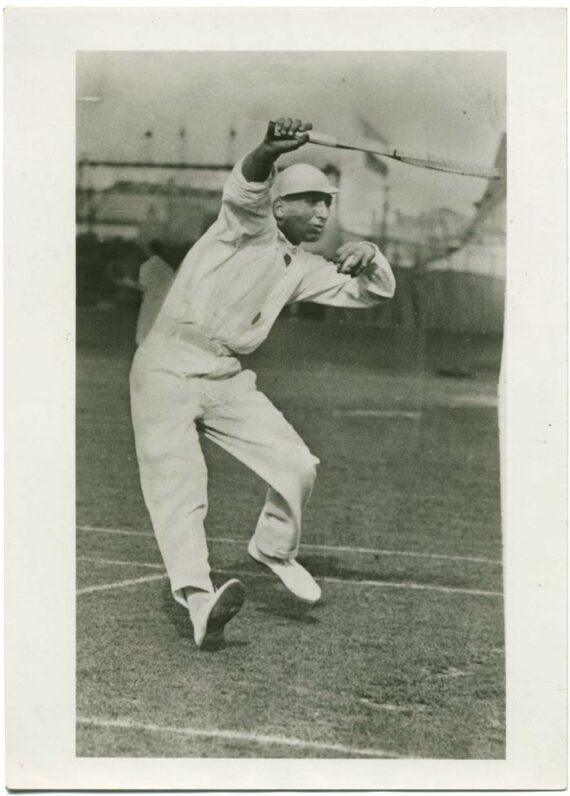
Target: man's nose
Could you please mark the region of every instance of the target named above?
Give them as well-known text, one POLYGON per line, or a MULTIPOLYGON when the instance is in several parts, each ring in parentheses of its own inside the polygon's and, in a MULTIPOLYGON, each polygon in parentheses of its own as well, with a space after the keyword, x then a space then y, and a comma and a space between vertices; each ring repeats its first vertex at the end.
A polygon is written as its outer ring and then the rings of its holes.
POLYGON ((324 220, 328 218, 330 211, 329 207, 326 202, 322 199, 315 207, 315 214, 319 219, 324 220))

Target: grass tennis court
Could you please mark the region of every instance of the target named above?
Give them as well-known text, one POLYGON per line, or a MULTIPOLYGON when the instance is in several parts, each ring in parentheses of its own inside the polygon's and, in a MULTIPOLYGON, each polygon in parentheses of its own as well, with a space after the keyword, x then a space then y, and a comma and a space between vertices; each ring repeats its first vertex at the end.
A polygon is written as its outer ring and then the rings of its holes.
POLYGON ((140 491, 129 411, 128 379, 135 319, 132 309, 99 311, 85 308, 78 313, 77 398, 77 755, 113 757, 343 757, 503 758, 505 751, 504 703, 505 699, 499 472, 496 390, 500 341, 434 338, 375 327, 281 319, 263 348, 243 363, 258 372, 258 384, 275 402, 321 460, 316 487, 305 517, 301 559, 323 587, 323 603, 309 611, 295 603, 268 572, 247 557, 246 547, 263 501, 265 486, 245 468, 210 443, 204 446, 210 474, 208 534, 215 580, 238 575, 247 588, 246 606, 226 630, 226 646, 215 654, 196 651, 187 614, 172 599, 140 491), (436 374, 450 363, 468 369, 472 378, 454 380, 436 374))

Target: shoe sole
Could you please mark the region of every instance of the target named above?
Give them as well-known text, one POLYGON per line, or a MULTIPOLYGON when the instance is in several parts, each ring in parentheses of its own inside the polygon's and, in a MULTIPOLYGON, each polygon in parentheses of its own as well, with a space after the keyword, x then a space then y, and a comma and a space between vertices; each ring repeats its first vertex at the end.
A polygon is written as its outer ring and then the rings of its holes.
POLYGON ((257 552, 248 545, 248 553, 251 558, 259 564, 267 568, 275 575, 286 590, 290 594, 298 600, 308 606, 312 606, 316 604, 320 601, 320 597, 315 600, 310 600, 303 597, 292 591, 286 583, 281 577, 279 571, 268 562, 259 557, 257 552))
POLYGON ((206 626, 206 632, 203 640, 199 647, 202 650, 214 650, 219 648, 223 642, 223 634, 225 626, 239 611, 242 607, 245 599, 245 589, 242 583, 238 580, 231 580, 225 585, 213 607, 208 618, 206 626))

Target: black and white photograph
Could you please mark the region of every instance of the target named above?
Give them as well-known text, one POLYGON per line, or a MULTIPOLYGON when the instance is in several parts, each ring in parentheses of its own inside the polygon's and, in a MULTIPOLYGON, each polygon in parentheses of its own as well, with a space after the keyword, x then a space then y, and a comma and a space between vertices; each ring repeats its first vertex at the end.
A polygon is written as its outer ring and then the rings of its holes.
MULTIPOLYGON (((66 202, 57 213, 70 257, 54 274, 54 291, 65 289, 65 467, 61 471, 69 484, 63 552, 71 579, 54 603, 65 609, 66 748, 77 773, 58 786, 141 787, 142 769, 130 780, 125 765, 188 762, 182 779, 150 779, 147 787, 299 788, 298 780, 274 779, 262 765, 493 764, 497 772, 521 746, 512 712, 525 654, 510 653, 522 627, 514 595, 550 583, 558 587, 566 575, 550 567, 564 555, 561 521, 564 461, 553 440, 561 438, 560 398, 553 386, 551 403, 527 389, 528 366, 541 370, 541 355, 524 363, 524 337, 511 332, 518 311, 527 312, 526 335, 557 338, 563 328, 556 306, 549 321, 534 314, 515 283, 533 277, 517 215, 522 159, 510 44, 468 42, 458 23, 459 35, 408 38, 392 24, 390 45, 299 38, 290 48, 277 33, 263 42, 270 12, 249 10, 248 20, 259 19, 259 37, 238 10, 104 10, 117 16, 117 31, 141 20, 141 35, 83 35, 74 27, 74 45, 66 49, 65 84, 54 86, 53 102, 67 109, 66 202), (517 472, 563 462, 542 495, 552 505, 551 538, 544 523, 544 560, 522 558, 523 528, 512 521, 529 509, 517 472), (247 27, 243 42, 199 45, 201 24, 247 27), (530 429, 541 454, 524 455, 525 438, 516 429, 530 429), (176 15, 190 27, 195 18, 194 40, 184 46, 176 15), (108 785, 88 773, 106 771, 108 785)), ((562 234, 545 243, 541 285, 534 294, 559 294, 562 234)), ((412 781, 376 778, 323 779, 324 786, 399 787, 412 781)), ((554 41, 565 14, 539 17, 554 41)), ((559 386, 565 367, 554 344, 550 374, 559 386)), ((529 621, 523 643, 539 648, 540 625, 529 621)), ((540 474, 530 476, 526 488, 541 493, 540 474)), ((493 11, 473 31, 493 28, 493 11)), ((307 12, 291 9, 290 29, 307 12)), ((558 718, 549 725, 558 743, 558 718)))
POLYGON ((497 393, 502 344, 506 237, 505 55, 498 53, 321 53, 317 52, 193 53, 96 52, 77 55, 77 586, 77 754, 86 756, 357 757, 500 758, 505 755, 505 679, 497 393))

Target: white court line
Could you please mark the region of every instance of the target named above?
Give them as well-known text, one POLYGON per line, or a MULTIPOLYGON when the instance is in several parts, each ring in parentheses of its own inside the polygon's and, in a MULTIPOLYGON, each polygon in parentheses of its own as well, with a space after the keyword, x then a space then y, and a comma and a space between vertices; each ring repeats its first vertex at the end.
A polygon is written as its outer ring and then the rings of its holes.
POLYGON ((352 580, 336 578, 326 576, 318 579, 329 583, 344 584, 345 583, 379 587, 388 587, 417 590, 435 591, 445 593, 455 593, 473 595, 497 597, 503 597, 503 592, 481 590, 456 587, 448 587, 435 584, 423 584, 412 582, 397 582, 385 581, 363 580, 352 580))
POLYGON ((152 531, 139 531, 127 529, 104 527, 85 525, 76 526, 78 531, 89 532, 107 533, 121 535, 143 536, 149 538, 154 539, 154 535, 152 531))
POLYGON ((463 394, 449 395, 445 402, 437 401, 431 402, 424 406, 421 410, 397 409, 357 408, 336 409, 332 411, 332 416, 343 417, 360 417, 397 418, 411 420, 420 420, 424 412, 431 409, 454 408, 470 406, 481 408, 496 408, 498 404, 498 398, 496 394, 481 394, 467 393, 463 394))
MULTIPOLYGON (((346 579, 323 576, 317 579, 322 582, 344 585, 366 586, 384 588, 384 587, 416 590, 433 591, 443 593, 453 593, 482 596, 503 597, 502 592, 443 586, 436 584, 424 584, 408 581, 402 582, 374 580, 346 579)), ((163 569, 162 564, 146 563, 125 560, 105 559, 83 556, 78 558, 79 561, 90 562, 102 564, 128 566, 142 566, 159 569, 163 569)), ((252 578, 262 578, 266 579, 271 576, 267 573, 256 573, 249 570, 240 570, 215 568, 213 572, 222 574, 237 575, 252 578)), ((143 578, 130 581, 125 581, 107 586, 90 587, 86 590, 82 590, 78 592, 104 590, 108 588, 116 588, 122 585, 130 585, 137 582, 143 582, 158 576, 150 576, 147 578, 143 578)))
POLYGON ((81 717, 77 718, 77 724, 87 726, 109 729, 113 728, 180 735, 190 738, 199 738, 216 739, 252 743, 263 745, 276 745, 335 752, 341 755, 360 755, 368 757, 402 759, 400 755, 378 749, 352 747, 339 744, 332 744, 310 741, 294 738, 243 732, 232 730, 211 730, 188 727, 176 727, 136 722, 129 719, 105 719, 94 717, 81 717))
POLYGON ((120 565, 137 566, 145 568, 150 568, 164 570, 165 569, 163 565, 159 563, 140 562, 131 560, 117 559, 119 560, 111 559, 106 559, 97 557, 83 556, 78 556, 76 560, 83 562, 87 562, 111 565, 120 565))
POLYGON ((332 412, 333 416, 356 417, 375 417, 398 418, 414 420, 419 420, 422 416, 422 412, 418 411, 402 410, 359 409, 339 409, 332 412))
POLYGON ((95 592, 104 591, 131 586, 166 578, 168 577, 165 572, 161 574, 149 575, 149 576, 126 580, 103 584, 82 588, 77 590, 77 595, 81 595, 95 592))
MULTIPOLYGON (((327 552, 351 553, 432 559, 439 560, 462 561, 476 563, 483 563, 502 566, 501 560, 478 557, 402 551, 359 547, 337 546, 310 544, 301 543, 301 550, 311 550, 327 552)), ((122 529, 90 526, 77 526, 77 530, 81 531, 125 535, 141 536, 154 539, 152 532, 146 532, 122 529)), ((221 537, 208 537, 208 542, 243 545, 247 544, 247 540, 234 539, 221 537)))
POLYGON ((465 395, 457 395, 450 398, 450 405, 454 408, 458 406, 471 406, 491 408, 496 408, 498 405, 498 395, 477 395, 467 394, 465 395))

